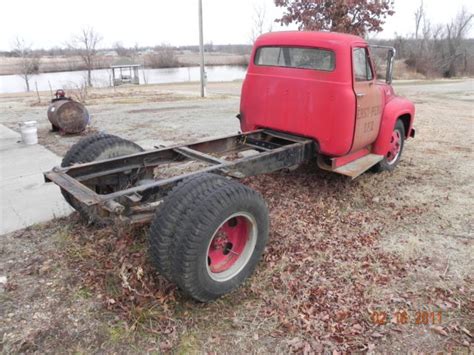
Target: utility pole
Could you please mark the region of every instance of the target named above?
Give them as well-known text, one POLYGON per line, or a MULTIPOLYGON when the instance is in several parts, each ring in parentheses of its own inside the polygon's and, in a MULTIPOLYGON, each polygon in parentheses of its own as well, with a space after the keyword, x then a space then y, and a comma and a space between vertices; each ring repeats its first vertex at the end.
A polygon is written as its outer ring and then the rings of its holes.
POLYGON ((201 97, 205 97, 206 95, 206 81, 204 63, 204 50, 203 29, 203 19, 202 4, 202 0, 199 0, 199 33, 200 55, 200 73, 201 93, 201 97))

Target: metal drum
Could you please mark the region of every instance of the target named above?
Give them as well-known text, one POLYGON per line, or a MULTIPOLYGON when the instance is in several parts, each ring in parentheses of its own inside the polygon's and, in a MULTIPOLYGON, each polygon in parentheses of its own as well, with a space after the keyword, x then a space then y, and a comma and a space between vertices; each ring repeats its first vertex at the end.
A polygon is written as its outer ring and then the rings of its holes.
POLYGON ((48 118, 52 125, 54 130, 58 130, 64 133, 69 133, 73 134, 83 132, 89 122, 89 114, 86 108, 80 103, 67 98, 62 98, 53 100, 50 105, 47 112, 48 118))

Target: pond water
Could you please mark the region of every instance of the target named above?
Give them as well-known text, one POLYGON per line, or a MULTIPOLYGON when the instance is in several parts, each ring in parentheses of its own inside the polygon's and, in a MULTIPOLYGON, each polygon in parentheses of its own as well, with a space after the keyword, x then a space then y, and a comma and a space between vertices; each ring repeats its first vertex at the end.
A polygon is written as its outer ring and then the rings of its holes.
MULTIPOLYGON (((30 89, 34 91, 37 85, 39 91, 54 90, 60 88, 69 89, 78 87, 84 82, 87 75, 87 71, 69 71, 67 72, 45 73, 32 76, 30 80, 30 89)), ((182 68, 150 69, 140 70, 140 83, 156 84, 161 83, 176 83, 200 80, 200 67, 184 67, 182 68)), ((246 68, 241 66, 211 66, 206 68, 207 80, 211 82, 239 80, 245 78, 246 68)), ((19 75, 2 75, 0 78, 0 93, 9 93, 22 92, 26 91, 24 81, 19 75)), ((104 87, 111 86, 111 71, 107 69, 92 70, 92 84, 96 87, 104 87)))

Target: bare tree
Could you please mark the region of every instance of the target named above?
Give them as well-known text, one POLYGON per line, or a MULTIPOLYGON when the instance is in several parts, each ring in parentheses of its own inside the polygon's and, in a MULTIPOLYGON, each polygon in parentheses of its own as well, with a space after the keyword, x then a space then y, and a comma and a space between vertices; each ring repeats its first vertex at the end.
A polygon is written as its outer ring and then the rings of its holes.
POLYGON ((420 56, 427 54, 429 55, 429 45, 431 41, 432 34, 432 30, 431 21, 427 17, 425 12, 424 7, 423 1, 421 1, 418 11, 420 17, 416 24, 417 28, 416 26, 415 42, 418 38, 418 34, 421 20, 423 25, 421 29, 422 38, 421 43, 419 46, 419 50, 420 56))
POLYGON ((26 90, 28 93, 30 90, 30 85, 29 81, 32 75, 37 74, 39 70, 39 58, 32 52, 31 45, 27 43, 23 38, 17 37, 13 45, 13 51, 18 58, 20 58, 20 71, 19 75, 22 77, 25 82, 26 90))
POLYGON ((155 47, 154 52, 149 54, 145 58, 145 66, 152 68, 169 68, 178 67, 180 64, 174 49, 171 45, 167 44, 163 44, 160 46, 155 47))
POLYGON ((469 31, 471 26, 471 22, 474 16, 473 14, 469 13, 465 7, 463 7, 454 19, 450 23, 446 25, 446 36, 448 48, 447 68, 445 72, 445 76, 451 77, 456 75, 456 62, 460 56, 465 55, 465 52, 462 47, 462 41, 465 37, 465 36, 469 31))
POLYGON ((251 42, 254 43, 259 36, 265 32, 272 32, 272 22, 268 23, 267 18, 267 9, 265 4, 261 3, 254 5, 254 14, 252 19, 253 25, 251 31, 251 42))
POLYGON ((69 46, 76 51, 76 52, 81 58, 85 65, 87 72, 87 85, 92 86, 91 72, 94 68, 96 63, 97 50, 98 44, 102 41, 102 36, 95 31, 92 27, 83 28, 79 34, 74 36, 69 46))
POLYGON ((421 0, 420 3, 419 7, 417 9, 414 14, 415 18, 415 39, 418 39, 418 35, 422 19, 426 18, 425 17, 425 14, 423 0, 421 0))
POLYGON ((414 68, 418 72, 428 77, 441 75, 445 77, 452 77, 457 75, 460 70, 465 72, 469 70, 469 64, 472 60, 467 49, 468 42, 464 40, 470 29, 473 17, 473 14, 469 13, 466 8, 462 8, 454 18, 448 24, 432 24, 427 17, 423 7, 423 2, 421 2, 419 7, 415 13, 415 37, 410 45, 409 54, 405 63, 414 68))
POLYGON ((431 28, 431 32, 433 40, 436 41, 442 39, 444 34, 444 26, 441 24, 437 24, 431 28))
POLYGON ((120 42, 115 42, 113 46, 113 48, 119 57, 133 57, 133 49, 127 48, 120 42))

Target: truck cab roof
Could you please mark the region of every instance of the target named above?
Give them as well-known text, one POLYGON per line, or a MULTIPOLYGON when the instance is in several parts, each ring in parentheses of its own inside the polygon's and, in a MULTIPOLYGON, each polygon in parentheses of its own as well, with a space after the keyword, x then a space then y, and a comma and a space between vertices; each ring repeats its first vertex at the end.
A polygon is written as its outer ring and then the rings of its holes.
POLYGON ((292 76, 311 77, 315 76, 325 80, 352 85, 352 64, 351 53, 353 47, 367 47, 367 42, 362 38, 354 35, 332 32, 304 31, 284 31, 280 32, 273 32, 261 35, 255 42, 248 70, 248 74, 257 73, 275 74, 279 72, 282 74, 287 73, 288 69, 276 66, 270 67, 263 67, 255 64, 257 58, 259 49, 265 47, 285 47, 308 48, 316 48, 332 52, 333 56, 332 60, 334 64, 331 70, 323 71, 319 70, 303 73, 298 73, 294 69, 290 69, 292 76))
POLYGON ((358 36, 343 33, 331 32, 309 31, 283 31, 281 32, 272 32, 261 35, 257 40, 255 44, 257 46, 288 45, 296 45, 314 47, 321 47, 330 49, 334 49, 336 47, 349 47, 354 44, 367 43, 364 39, 358 36))

